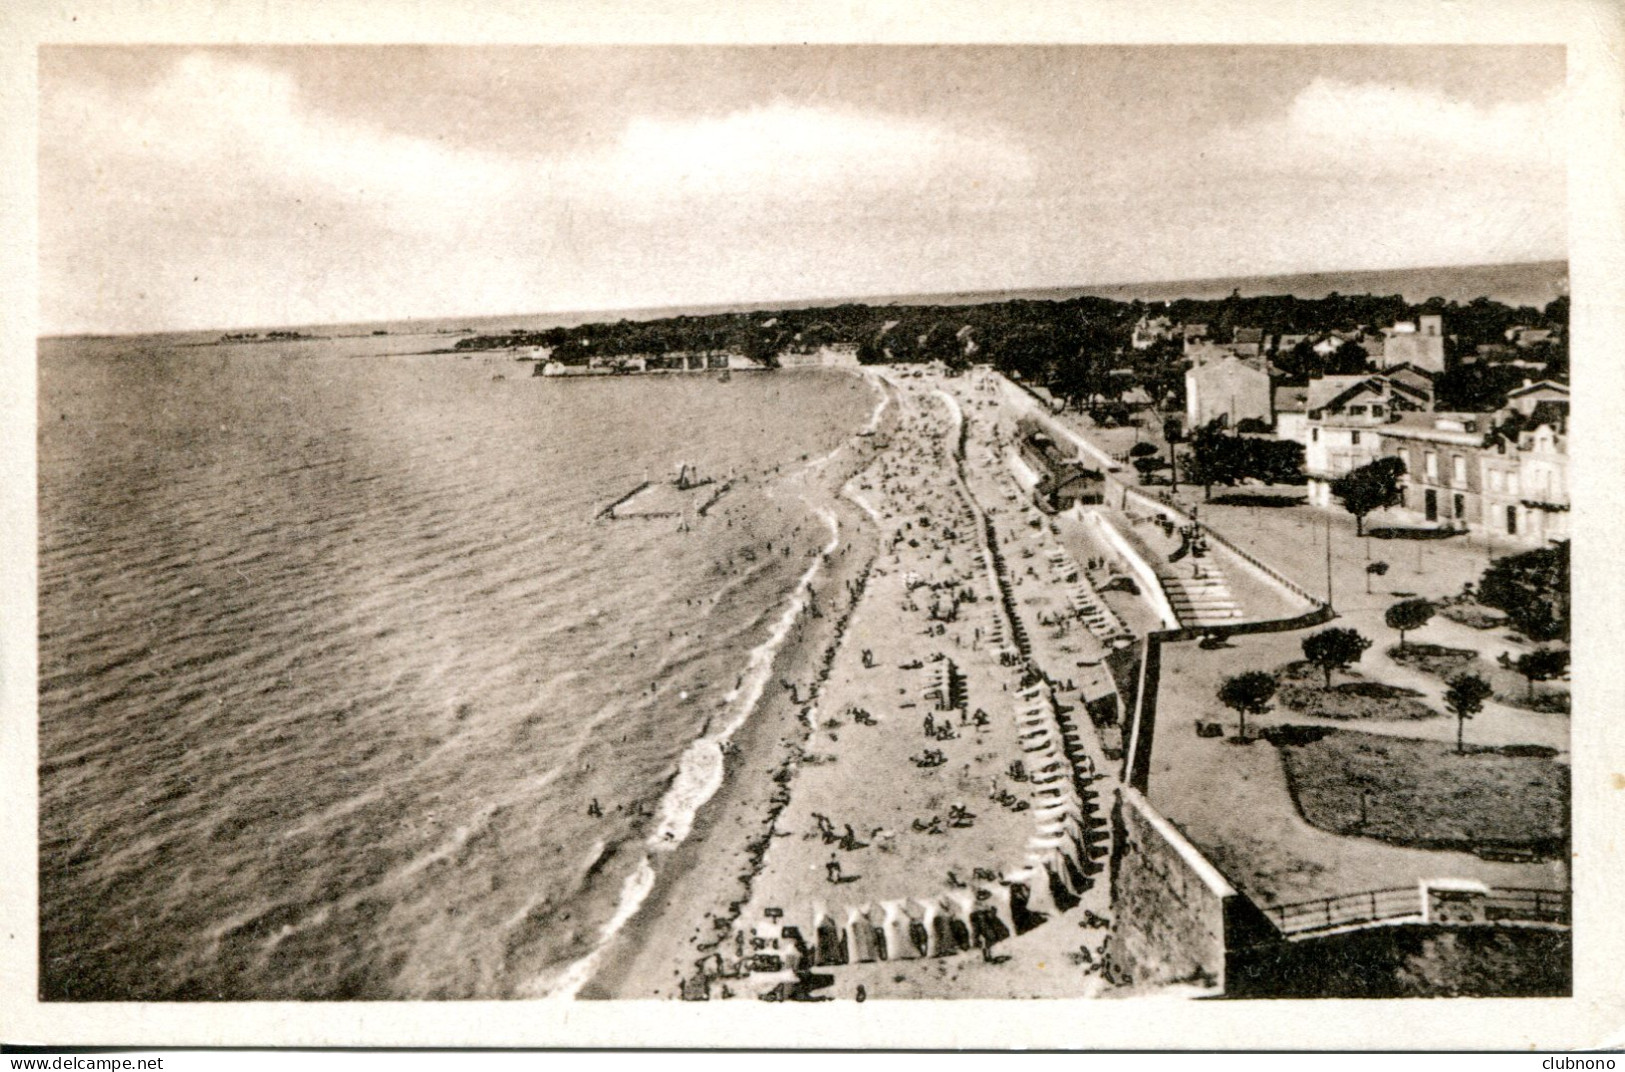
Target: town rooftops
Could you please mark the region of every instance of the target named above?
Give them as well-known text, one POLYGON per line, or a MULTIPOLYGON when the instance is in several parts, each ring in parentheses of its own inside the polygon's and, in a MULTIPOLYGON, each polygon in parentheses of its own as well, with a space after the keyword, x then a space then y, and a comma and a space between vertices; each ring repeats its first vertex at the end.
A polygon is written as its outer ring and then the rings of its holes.
POLYGON ((1520 387, 1509 392, 1506 397, 1510 400, 1544 392, 1552 392, 1560 394, 1566 398, 1569 393, 1569 386, 1559 381, 1545 379, 1538 381, 1527 381, 1520 387))
POLYGON ((1549 340, 1557 334, 1553 329, 1518 325, 1507 330, 1504 337, 1510 342, 1520 346, 1524 346, 1549 340))
POLYGON ((1381 390, 1375 384, 1378 378, 1369 374, 1328 375, 1310 379, 1307 386, 1306 404, 1309 412, 1322 410, 1338 403, 1360 388, 1369 383, 1373 383, 1373 390, 1381 390))
POLYGON ((1415 439, 1463 445, 1479 445, 1494 426, 1493 415, 1455 412, 1443 413, 1406 413, 1382 427, 1382 434, 1387 437, 1415 439))
POLYGON ((1274 389, 1273 400, 1273 408, 1278 413, 1306 413, 1308 409, 1308 387, 1299 387, 1279 386, 1274 389))
POLYGON ((1262 359, 1256 346, 1203 342, 1190 345, 1186 350, 1186 355, 1191 358, 1197 368, 1210 364, 1215 365, 1230 361, 1234 361, 1260 371, 1264 370, 1266 362, 1262 359))
POLYGON ((1384 375, 1391 378, 1397 376, 1401 373, 1408 373, 1424 379, 1430 383, 1438 378, 1439 373, 1420 367, 1409 362, 1405 362, 1384 368, 1384 375))
POLYGON ((1308 386, 1307 409, 1312 413, 1338 409, 1364 392, 1395 402, 1394 411, 1407 408, 1428 410, 1432 402, 1431 382, 1426 385, 1382 374, 1367 374, 1324 376, 1311 379, 1308 386))

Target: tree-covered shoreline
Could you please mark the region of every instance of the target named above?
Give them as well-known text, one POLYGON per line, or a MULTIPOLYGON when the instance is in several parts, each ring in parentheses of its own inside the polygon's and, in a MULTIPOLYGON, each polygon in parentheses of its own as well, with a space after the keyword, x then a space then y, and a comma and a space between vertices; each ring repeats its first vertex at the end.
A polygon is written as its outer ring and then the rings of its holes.
POLYGON ((1541 307, 1508 305, 1483 297, 1465 303, 1436 298, 1412 304, 1399 295, 1343 295, 1334 292, 1318 300, 1285 295, 1144 302, 1085 296, 1059 300, 1016 299, 972 305, 841 304, 836 306, 674 316, 471 336, 457 341, 456 351, 546 347, 550 361, 579 366, 597 359, 689 353, 735 352, 772 368, 782 354, 811 353, 823 347, 851 347, 863 364, 902 364, 940 361, 952 368, 982 362, 1075 404, 1117 400, 1138 387, 1152 402, 1179 401, 1185 366, 1181 340, 1167 337, 1137 350, 1130 342, 1142 318, 1164 318, 1173 324, 1204 325, 1209 339, 1228 343, 1246 328, 1268 340, 1301 337, 1266 350, 1286 383, 1363 366, 1367 349, 1356 343, 1324 359, 1309 352, 1304 338, 1365 332, 1368 337, 1393 323, 1435 314, 1444 317, 1450 368, 1437 387, 1442 408, 1480 409, 1523 381, 1536 363, 1550 376, 1567 377, 1567 297, 1541 307), (1552 337, 1511 353, 1506 334, 1517 327, 1551 331, 1552 337))

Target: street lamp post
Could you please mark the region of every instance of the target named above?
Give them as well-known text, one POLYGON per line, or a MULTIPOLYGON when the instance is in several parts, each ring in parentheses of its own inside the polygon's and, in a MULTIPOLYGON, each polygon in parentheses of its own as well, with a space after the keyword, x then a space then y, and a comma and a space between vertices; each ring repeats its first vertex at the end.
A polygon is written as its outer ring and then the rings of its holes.
POLYGON ((1333 580, 1331 534, 1330 513, 1325 514, 1326 566, 1327 604, 1329 608, 1333 605, 1333 580))

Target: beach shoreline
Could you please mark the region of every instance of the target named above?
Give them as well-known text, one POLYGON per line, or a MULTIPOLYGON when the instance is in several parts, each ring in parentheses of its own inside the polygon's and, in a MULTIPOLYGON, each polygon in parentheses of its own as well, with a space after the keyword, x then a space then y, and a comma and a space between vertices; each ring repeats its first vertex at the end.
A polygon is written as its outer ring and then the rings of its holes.
MULTIPOLYGON (((680 996, 682 981, 714 950, 717 939, 732 932, 717 921, 732 922, 745 900, 785 792, 775 778, 793 762, 805 728, 800 715, 834 656, 878 546, 879 530, 868 514, 841 492, 851 477, 871 463, 876 453, 871 434, 882 433, 895 418, 896 406, 882 400, 868 426, 821 463, 815 463, 802 474, 807 502, 814 512, 828 511, 838 526, 838 542, 808 586, 807 601, 771 664, 768 687, 728 742, 720 786, 695 814, 687 837, 677 849, 656 855, 654 881, 640 909, 603 949, 596 970, 575 996, 583 1000, 673 998, 680 996)), ((867 377, 885 399, 891 389, 875 377, 867 377)))

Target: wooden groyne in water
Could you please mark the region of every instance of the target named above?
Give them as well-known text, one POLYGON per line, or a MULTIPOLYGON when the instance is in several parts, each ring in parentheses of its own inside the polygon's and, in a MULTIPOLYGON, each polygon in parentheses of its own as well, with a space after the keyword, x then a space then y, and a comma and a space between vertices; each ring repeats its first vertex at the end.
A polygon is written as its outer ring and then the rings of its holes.
POLYGON ((706 501, 697 508, 698 515, 703 517, 732 488, 732 481, 719 486, 706 501))
POLYGON ((628 492, 611 503, 596 514, 595 518, 614 518, 616 509, 629 501, 651 486, 652 481, 644 480, 628 492))

